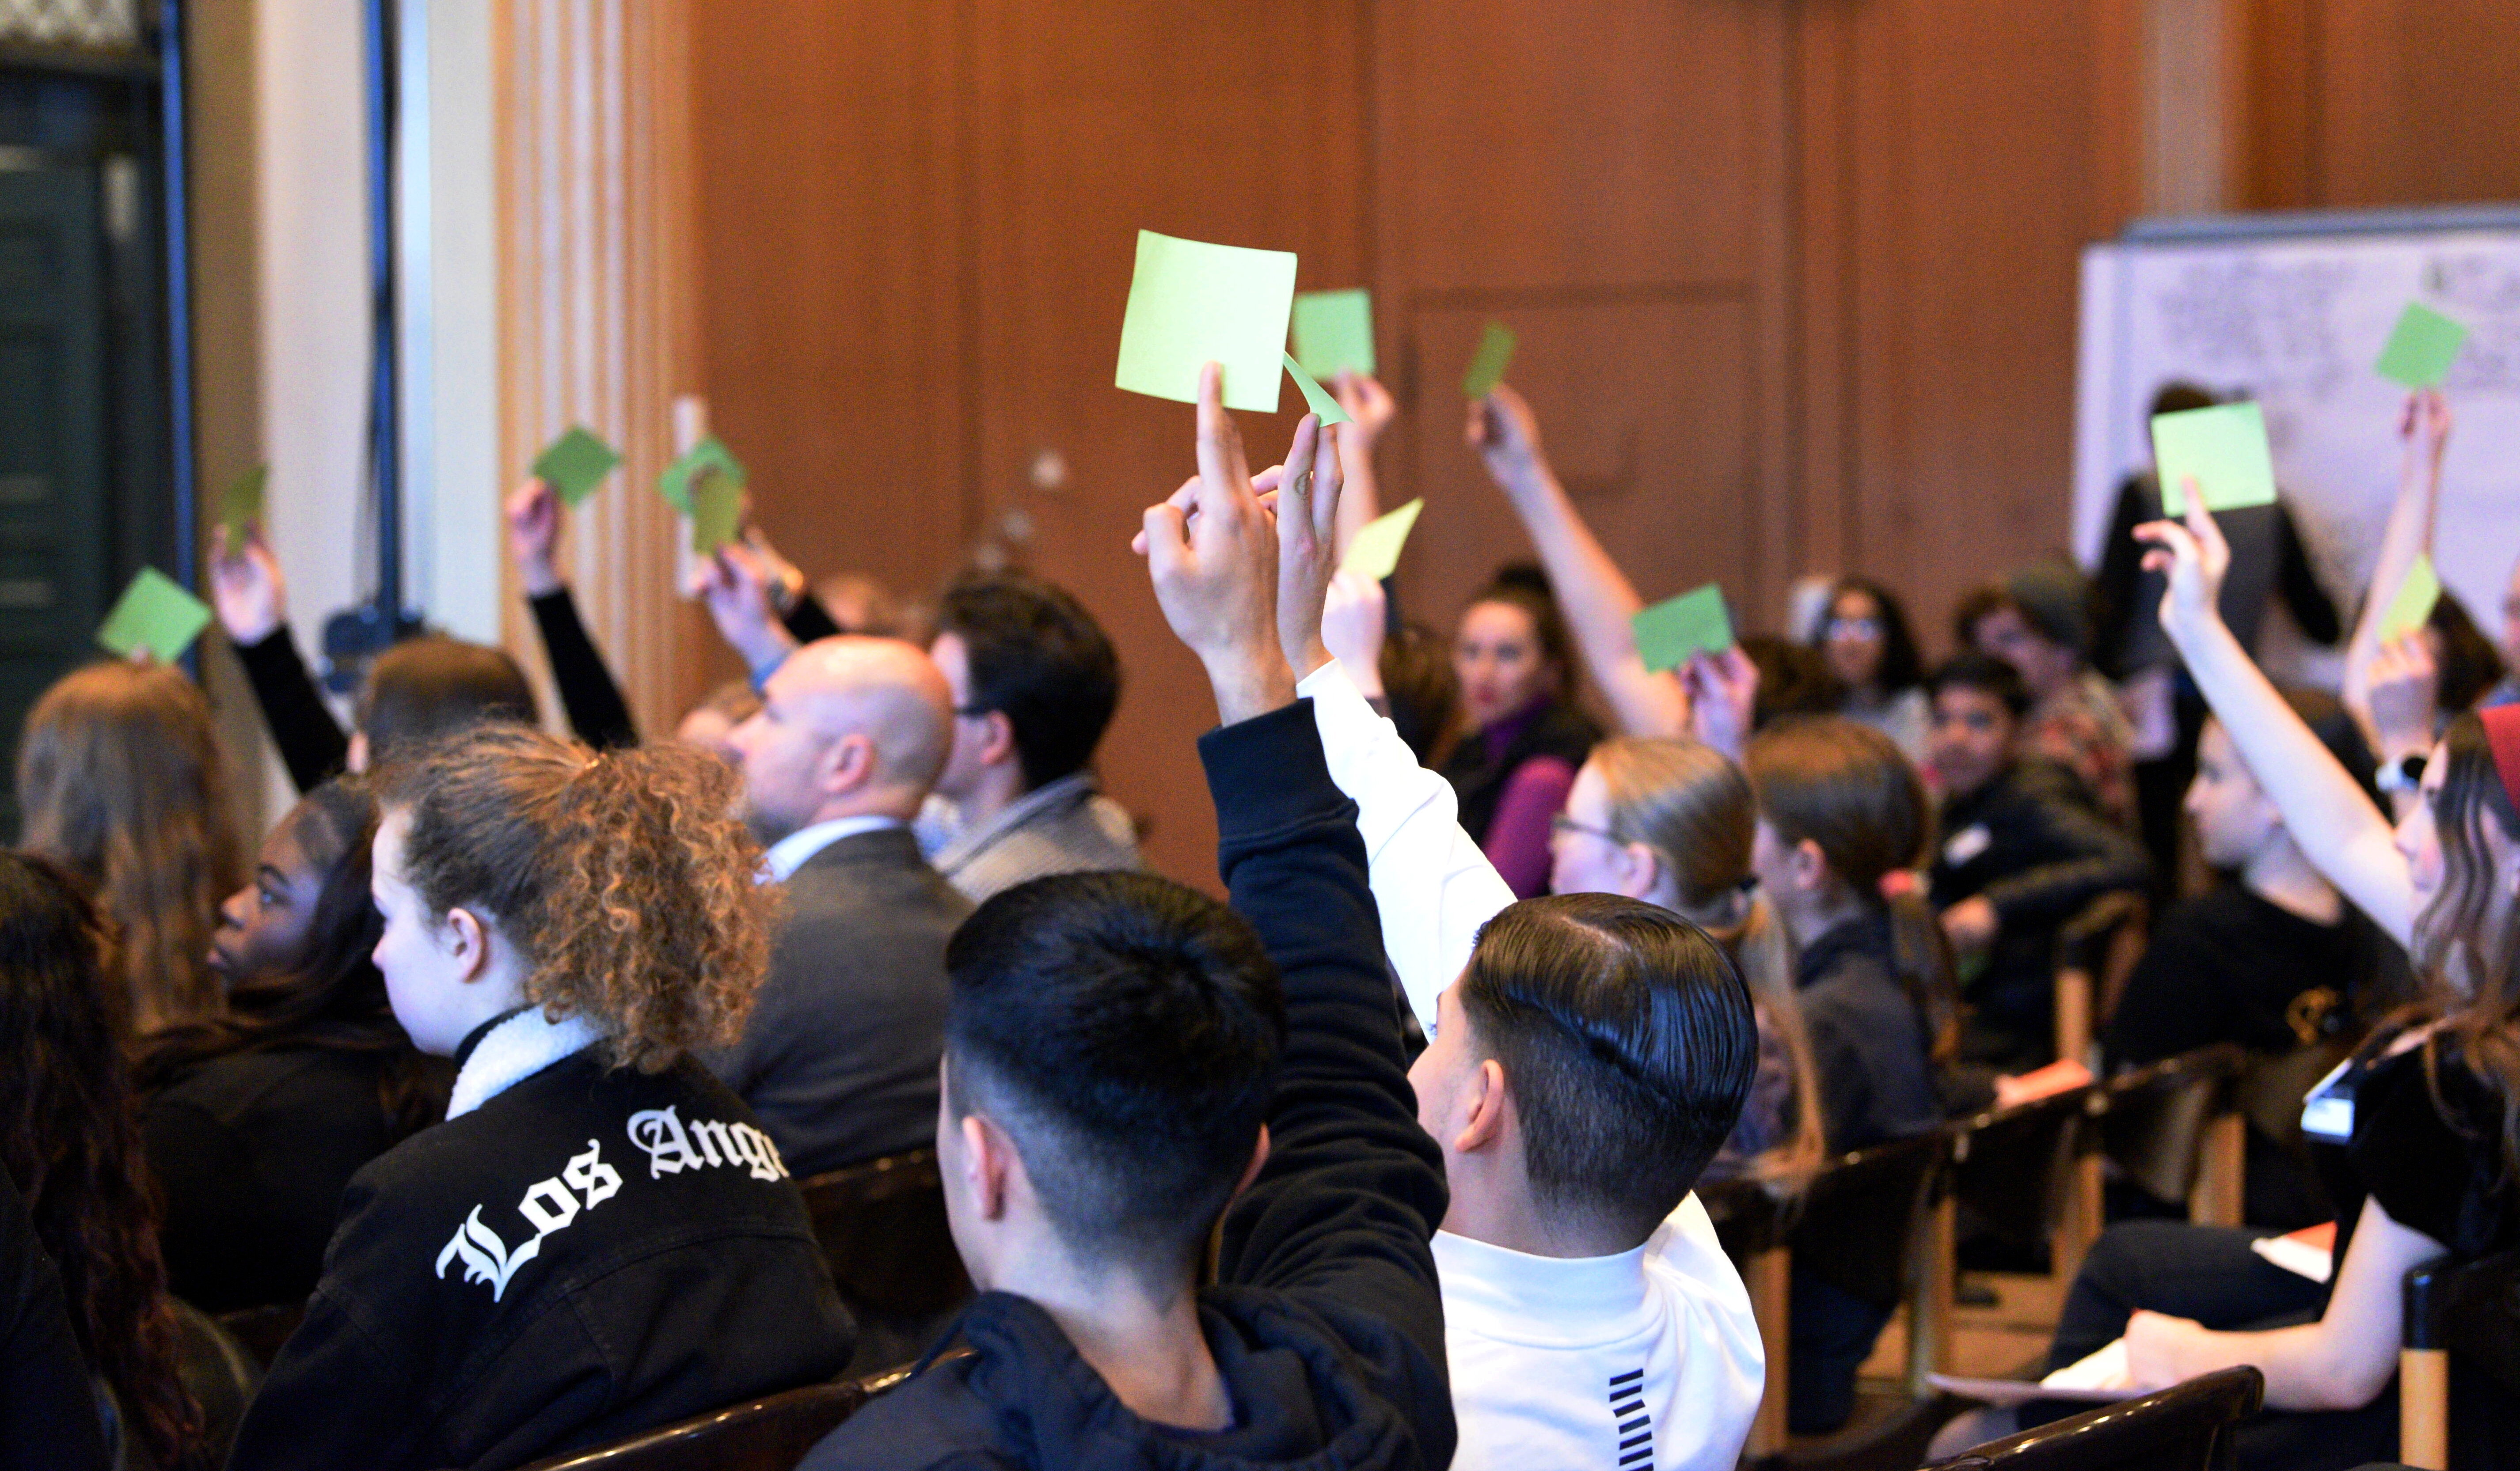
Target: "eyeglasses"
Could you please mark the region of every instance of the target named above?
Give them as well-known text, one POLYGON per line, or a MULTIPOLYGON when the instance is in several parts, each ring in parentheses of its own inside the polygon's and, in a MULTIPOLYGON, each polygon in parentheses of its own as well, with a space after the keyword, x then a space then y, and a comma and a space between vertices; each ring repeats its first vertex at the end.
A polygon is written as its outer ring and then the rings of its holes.
POLYGON ((1623 842, 1611 829, 1582 824, 1562 812, 1552 817, 1551 827, 1552 837, 1561 837, 1579 833, 1597 837, 1614 843, 1623 842))
POLYGON ((952 714, 957 718, 981 718, 996 712, 993 707, 973 704, 954 707, 952 714))
POLYGON ((1872 639, 1882 636, 1882 625, 1878 619, 1868 617, 1831 617, 1825 627, 1826 637, 1833 639, 1872 639))

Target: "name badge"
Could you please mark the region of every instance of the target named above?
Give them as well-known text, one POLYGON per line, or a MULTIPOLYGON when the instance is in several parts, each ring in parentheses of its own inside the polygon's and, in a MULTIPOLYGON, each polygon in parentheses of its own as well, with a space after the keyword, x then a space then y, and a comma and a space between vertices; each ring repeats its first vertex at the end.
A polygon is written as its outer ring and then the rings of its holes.
POLYGON ((1955 868, 1963 866, 1985 852, 1991 845, 1991 834, 1984 825, 1974 825, 1953 835, 1944 845, 1943 855, 1946 862, 1955 868))

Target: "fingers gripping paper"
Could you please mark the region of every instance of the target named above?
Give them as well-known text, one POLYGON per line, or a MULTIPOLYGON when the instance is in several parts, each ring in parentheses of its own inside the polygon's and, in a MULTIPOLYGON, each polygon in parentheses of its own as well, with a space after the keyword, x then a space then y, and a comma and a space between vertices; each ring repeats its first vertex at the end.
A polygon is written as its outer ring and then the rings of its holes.
POLYGON ((1641 657, 1650 673, 1676 668, 1699 652, 1721 653, 1734 645, 1734 635, 1719 585, 1710 584, 1640 611, 1632 622, 1641 657))
POLYGON ((1358 573, 1376 582, 1391 576, 1423 506, 1423 499, 1419 498, 1372 521, 1359 530, 1341 563, 1342 570, 1358 573))
POLYGON ((1223 367, 1223 403, 1232 410, 1277 412, 1280 376, 1293 296, 1295 254, 1207 244, 1140 231, 1131 290, 1122 328, 1115 384, 1120 388, 1180 402, 1196 402, 1200 370, 1211 360, 1223 367))
POLYGON ((547 482, 563 503, 573 508, 589 497, 620 462, 619 454, 599 437, 581 425, 570 428, 538 456, 532 467, 533 475, 547 482))
POLYGON ((693 495, 694 479, 703 468, 711 469, 741 489, 747 483, 746 470, 713 434, 701 440, 660 472, 657 486, 659 493, 677 512, 687 515, 695 513, 693 495))
POLYGON ((2220 511, 2273 504, 2277 498, 2270 449, 2261 407, 2250 401, 2155 416, 2150 424, 2165 513, 2175 518, 2185 514, 2184 482, 2191 477, 2199 484, 2207 510, 2220 511))

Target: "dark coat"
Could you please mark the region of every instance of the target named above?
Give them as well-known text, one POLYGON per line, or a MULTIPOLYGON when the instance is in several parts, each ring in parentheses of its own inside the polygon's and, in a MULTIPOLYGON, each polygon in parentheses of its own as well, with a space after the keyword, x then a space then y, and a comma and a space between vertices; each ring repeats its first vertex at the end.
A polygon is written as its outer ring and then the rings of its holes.
POLYGON ((6 1171, 0 1171, 0 1471, 102 1471, 108 1460, 99 1404, 69 1319, 64 1285, 56 1265, 44 1250, 24 1203, 6 1171))

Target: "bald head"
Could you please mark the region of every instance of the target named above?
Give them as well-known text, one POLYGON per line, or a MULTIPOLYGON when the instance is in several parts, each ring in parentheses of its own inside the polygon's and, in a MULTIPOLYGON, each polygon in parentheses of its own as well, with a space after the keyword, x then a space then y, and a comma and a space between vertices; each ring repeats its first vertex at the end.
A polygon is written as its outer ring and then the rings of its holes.
POLYGON ((762 711, 737 729, 730 740, 741 756, 754 825, 770 841, 821 821, 857 816, 914 817, 944 764, 950 747, 952 712, 948 682, 925 653, 912 645, 886 639, 841 636, 808 645, 788 656, 764 687, 762 711))

